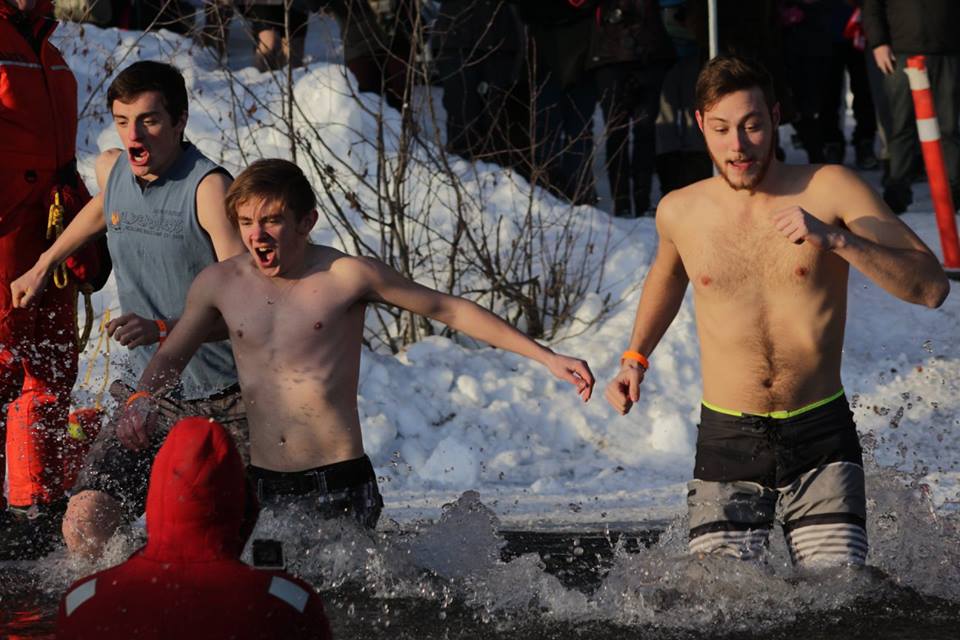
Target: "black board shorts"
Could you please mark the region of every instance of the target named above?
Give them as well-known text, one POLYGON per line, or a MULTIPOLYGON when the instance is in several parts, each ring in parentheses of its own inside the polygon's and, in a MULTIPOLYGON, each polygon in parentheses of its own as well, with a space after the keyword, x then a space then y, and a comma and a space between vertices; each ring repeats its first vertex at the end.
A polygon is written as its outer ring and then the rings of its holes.
POLYGON ((688 507, 690 519, 690 551, 700 553, 718 553, 747 559, 759 556, 767 544, 769 532, 776 520, 783 526, 793 562, 864 564, 867 552, 865 487, 861 446, 848 402, 842 392, 797 411, 776 412, 770 415, 750 415, 703 404, 698 432, 694 478, 688 485, 688 507))
POLYGON ((250 465, 246 473, 256 492, 262 507, 274 507, 286 505, 300 505, 308 511, 317 511, 323 519, 346 517, 352 518, 365 528, 375 529, 384 505, 371 461, 366 455, 359 458, 296 472, 283 472, 270 470, 250 465))

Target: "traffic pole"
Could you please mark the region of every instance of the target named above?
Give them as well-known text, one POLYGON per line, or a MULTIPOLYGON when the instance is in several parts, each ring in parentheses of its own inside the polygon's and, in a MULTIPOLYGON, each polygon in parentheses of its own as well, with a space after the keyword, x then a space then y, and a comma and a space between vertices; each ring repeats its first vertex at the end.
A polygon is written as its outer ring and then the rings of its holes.
POLYGON ((952 278, 960 275, 960 242, 958 238, 954 204, 947 175, 940 138, 940 132, 924 56, 916 55, 907 58, 905 71, 907 75, 915 109, 915 115, 920 142, 935 212, 944 259, 944 265, 951 273, 952 278))

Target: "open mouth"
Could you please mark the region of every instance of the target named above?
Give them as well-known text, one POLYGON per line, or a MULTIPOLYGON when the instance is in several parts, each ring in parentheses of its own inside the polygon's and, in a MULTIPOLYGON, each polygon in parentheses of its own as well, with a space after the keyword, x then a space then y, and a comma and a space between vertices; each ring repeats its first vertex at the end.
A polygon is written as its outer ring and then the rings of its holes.
POLYGON ((274 265, 276 256, 276 250, 270 247, 258 247, 254 249, 254 253, 258 261, 259 266, 264 267, 270 267, 274 265))
POLYGON ((144 147, 139 145, 128 147, 128 157, 132 166, 144 166, 148 163, 150 154, 148 150, 144 147))
POLYGON ((728 161, 728 164, 735 169, 739 171, 746 171, 750 169, 754 164, 754 159, 742 159, 740 160, 732 161, 728 161))

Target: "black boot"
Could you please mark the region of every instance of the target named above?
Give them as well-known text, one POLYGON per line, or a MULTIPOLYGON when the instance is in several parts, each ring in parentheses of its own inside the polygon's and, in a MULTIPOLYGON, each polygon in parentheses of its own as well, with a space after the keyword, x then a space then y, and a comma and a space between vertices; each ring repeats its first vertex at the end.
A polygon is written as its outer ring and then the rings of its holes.
POLYGON ((10 507, 0 517, 0 561, 13 560, 34 560, 49 554, 59 545, 62 539, 61 527, 68 500, 65 497, 47 505, 34 505, 28 508, 10 507))

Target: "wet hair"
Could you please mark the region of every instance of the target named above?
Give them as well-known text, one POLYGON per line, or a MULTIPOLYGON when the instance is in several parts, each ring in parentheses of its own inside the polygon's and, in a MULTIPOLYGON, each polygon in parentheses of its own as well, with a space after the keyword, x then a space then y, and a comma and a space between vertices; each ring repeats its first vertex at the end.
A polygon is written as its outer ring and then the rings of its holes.
POLYGON ((772 78, 763 66, 758 62, 744 57, 729 55, 714 57, 704 65, 697 78, 695 90, 695 109, 701 113, 714 105, 725 96, 738 91, 760 88, 768 109, 772 111, 776 101, 772 78))
POLYGON ((237 177, 228 190, 225 199, 227 217, 236 225, 238 220, 237 207, 253 199, 260 199, 272 203, 278 203, 284 208, 293 212, 298 222, 316 208, 317 201, 313 188, 300 168, 292 162, 281 159, 263 159, 254 162, 237 177))
POLYGON ((165 109, 170 116, 172 123, 176 124, 187 111, 187 95, 184 78, 178 69, 171 65, 154 61, 139 61, 127 67, 119 73, 109 86, 106 99, 108 109, 112 111, 114 101, 119 100, 124 103, 133 102, 142 92, 155 91, 160 94, 165 109))

